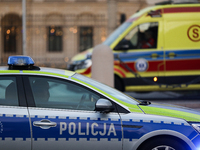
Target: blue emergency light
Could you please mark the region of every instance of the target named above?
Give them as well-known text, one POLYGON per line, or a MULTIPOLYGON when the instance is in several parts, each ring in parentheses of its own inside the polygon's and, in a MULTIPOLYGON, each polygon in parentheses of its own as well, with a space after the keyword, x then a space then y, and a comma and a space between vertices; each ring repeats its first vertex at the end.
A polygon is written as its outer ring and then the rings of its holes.
POLYGON ((34 62, 32 58, 28 56, 9 56, 8 61, 8 65, 19 66, 23 66, 34 65, 34 62))
POLYGON ((28 56, 9 56, 8 61, 9 69, 26 69, 31 70, 35 67, 32 66, 34 66, 34 62, 32 58, 28 56))

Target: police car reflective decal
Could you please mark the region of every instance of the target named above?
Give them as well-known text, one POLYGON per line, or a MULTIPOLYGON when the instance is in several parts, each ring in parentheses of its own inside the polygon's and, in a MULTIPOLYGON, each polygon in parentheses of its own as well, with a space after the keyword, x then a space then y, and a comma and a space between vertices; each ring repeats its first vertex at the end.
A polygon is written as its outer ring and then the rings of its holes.
POLYGON ((57 126, 52 127, 48 129, 43 129, 37 126, 33 126, 32 128, 33 132, 33 136, 34 140, 39 140, 37 139, 45 138, 46 141, 50 138, 55 138, 55 140, 63 140, 63 138, 67 141, 71 139, 75 139, 77 141, 84 138, 88 141, 95 139, 98 141, 102 140, 102 139, 110 141, 114 139, 117 139, 117 141, 121 141, 122 136, 121 129, 121 123, 119 119, 112 119, 108 118, 104 119, 100 118, 92 118, 86 117, 88 118, 72 117, 68 117, 70 116, 64 117, 54 117, 56 118, 45 116, 47 117, 43 118, 36 116, 32 116, 31 118, 32 122, 39 121, 46 119, 57 123, 57 126))
POLYGON ((183 134, 189 138, 190 139, 194 138, 197 134, 197 133, 190 125, 182 123, 180 124, 181 123, 168 122, 162 121, 144 120, 133 120, 131 119, 129 120, 121 122, 123 123, 124 138, 126 139, 130 139, 128 140, 131 141, 134 139, 138 139, 140 138, 144 135, 150 132, 158 130, 169 130, 176 131, 183 134))
POLYGON ((0 120, 0 133, 4 132, 3 131, 3 125, 0 120))
MULTIPOLYGON (((144 135, 150 132, 158 130, 170 130, 178 132, 184 135, 190 139, 194 141, 194 143, 198 144, 197 142, 200 138, 199 134, 188 124, 161 121, 147 120, 135 120, 131 119, 123 120, 122 123, 123 131, 121 127, 121 123, 120 119, 102 118, 88 118, 72 117, 66 116, 68 117, 60 117, 56 116, 54 117, 42 116, 44 117, 38 116, 31 116, 32 127, 33 137, 34 141, 40 140, 44 140, 46 141, 51 140, 55 141, 62 140, 69 141, 73 139, 78 142, 81 139, 85 139, 88 141, 94 140, 98 141, 105 140, 110 141, 114 140, 121 141, 122 139, 122 130, 123 132, 124 140, 127 139, 130 141, 141 138, 144 135), (47 129, 43 129, 37 126, 33 126, 33 122, 36 121, 44 120, 46 119, 58 124, 47 129)), ((16 140, 20 138, 24 141, 30 139, 30 132, 29 119, 26 115, 22 116, 16 115, 8 115, 2 114, 4 115, 0 115, 0 122, 1 120, 0 127, 0 140, 5 140, 9 138, 16 140)))
POLYGON ((30 130, 29 117, 28 117, 25 115, 14 115, 0 114, 0 140, 16 140, 20 138, 21 140, 26 141, 26 140, 31 138, 31 134, 30 136, 31 131, 30 130))

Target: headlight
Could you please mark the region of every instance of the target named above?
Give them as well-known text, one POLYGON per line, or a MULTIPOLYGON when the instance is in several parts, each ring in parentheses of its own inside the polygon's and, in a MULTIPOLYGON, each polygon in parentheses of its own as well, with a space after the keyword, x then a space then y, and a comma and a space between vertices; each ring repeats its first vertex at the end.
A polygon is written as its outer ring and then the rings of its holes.
POLYGON ((75 65, 74 70, 82 69, 89 68, 92 64, 92 63, 91 59, 87 59, 85 60, 80 62, 75 65))
POLYGON ((198 123, 191 123, 192 127, 198 131, 200 134, 200 122, 198 123))

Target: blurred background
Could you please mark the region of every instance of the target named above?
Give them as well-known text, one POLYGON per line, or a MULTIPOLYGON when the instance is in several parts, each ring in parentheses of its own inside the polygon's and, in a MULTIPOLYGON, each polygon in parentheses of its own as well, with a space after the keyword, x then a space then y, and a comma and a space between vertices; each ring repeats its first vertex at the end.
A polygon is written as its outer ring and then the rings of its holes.
MULTIPOLYGON (((134 13, 146 7, 151 6, 164 0, 0 0, 0 65, 7 65, 8 56, 13 55, 30 55, 34 60, 36 65, 41 66, 58 68, 62 68, 66 69, 71 58, 77 54, 87 49, 94 47, 102 42, 119 26, 134 13), (23 34, 25 33, 25 40, 23 34), (25 28, 23 27, 25 23, 25 28)), ((144 99, 151 99, 168 100, 181 96, 176 93, 169 92, 157 93, 156 91, 152 93, 139 93, 129 92, 128 94, 134 97, 144 99)), ((178 101, 167 101, 170 103, 177 103, 180 105, 200 109, 200 102, 194 101, 178 101)), ((174 0, 175 3, 190 2, 200 2, 200 0, 174 0)))
MULTIPOLYGON (((78 53, 101 43, 105 40, 107 36, 129 17, 137 11, 148 6, 154 5, 156 3, 161 1, 159 0, 23 0, 0 0, 0 65, 6 65, 7 63, 8 56, 13 55, 21 55, 25 54, 30 56, 36 61, 36 65, 43 66, 61 68, 67 68, 67 64, 72 57, 78 53), (26 23, 26 48, 23 52, 23 30, 22 23, 23 15, 25 15, 26 23), (23 12, 22 6, 25 1, 25 12, 23 12)), ((177 0, 174 2, 185 2, 185 0, 177 0)), ((194 2, 199 2, 199 0, 194 0, 194 2)))

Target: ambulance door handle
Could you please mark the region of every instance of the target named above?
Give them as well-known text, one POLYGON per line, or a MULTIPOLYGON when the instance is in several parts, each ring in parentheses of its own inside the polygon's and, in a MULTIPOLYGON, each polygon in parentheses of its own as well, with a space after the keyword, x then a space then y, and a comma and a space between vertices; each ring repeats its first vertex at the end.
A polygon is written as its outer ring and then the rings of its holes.
POLYGON ((52 122, 49 120, 45 120, 47 119, 39 121, 34 121, 33 124, 34 126, 39 127, 43 129, 49 129, 51 127, 56 127, 57 123, 56 122, 52 122))
POLYGON ((168 54, 168 57, 172 57, 170 58, 176 57, 176 54, 172 52, 168 54))

